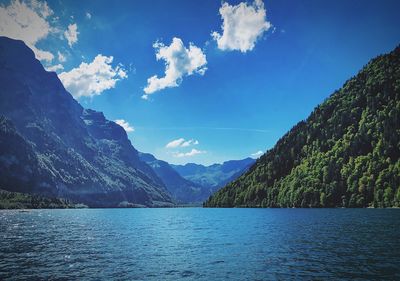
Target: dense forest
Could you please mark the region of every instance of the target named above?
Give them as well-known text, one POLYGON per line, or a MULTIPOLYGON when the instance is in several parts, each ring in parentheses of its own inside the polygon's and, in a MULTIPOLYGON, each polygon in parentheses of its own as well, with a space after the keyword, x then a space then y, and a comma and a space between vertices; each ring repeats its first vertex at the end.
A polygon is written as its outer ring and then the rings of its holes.
POLYGON ((278 141, 276 145, 259 159, 247 172, 212 196, 203 205, 208 207, 400 207, 400 46, 388 54, 379 56, 371 61, 354 77, 346 82, 342 88, 331 95, 328 99, 315 109, 307 119, 298 123, 278 141))
POLYGON ((86 206, 80 204, 74 204, 69 201, 64 199, 52 198, 16 192, 11 192, 0 189, 0 209, 40 209, 45 208, 49 209, 60 208, 81 208, 86 206))

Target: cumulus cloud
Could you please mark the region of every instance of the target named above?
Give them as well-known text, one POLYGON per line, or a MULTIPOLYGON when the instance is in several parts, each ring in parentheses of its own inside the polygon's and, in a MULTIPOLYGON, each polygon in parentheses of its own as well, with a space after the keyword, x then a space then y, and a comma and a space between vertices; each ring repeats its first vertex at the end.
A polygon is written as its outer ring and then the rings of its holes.
POLYGON ((63 65, 59 64, 56 65, 50 66, 49 66, 45 68, 47 71, 51 71, 55 72, 59 70, 63 70, 64 69, 63 65))
POLYGON ((257 158, 264 154, 264 152, 260 150, 256 152, 251 154, 252 159, 253 158, 257 158))
POLYGON ((78 36, 79 32, 77 30, 78 28, 76 23, 68 25, 68 29, 64 32, 64 36, 67 40, 70 47, 78 41, 78 36))
POLYGON ((128 122, 123 119, 116 119, 118 120, 114 120, 114 122, 121 126, 122 127, 123 127, 126 132, 132 132, 134 131, 134 127, 129 124, 129 122, 128 122))
POLYGON ((173 148, 182 147, 186 147, 194 145, 198 145, 199 144, 198 140, 191 139, 189 140, 185 140, 184 138, 181 138, 174 140, 170 142, 166 145, 166 148, 173 148))
POLYGON ((262 0, 255 0, 252 5, 245 2, 242 2, 237 5, 233 6, 227 3, 223 3, 219 10, 219 12, 223 21, 221 28, 222 28, 222 35, 217 32, 212 32, 213 39, 217 41, 218 48, 222 50, 238 50, 244 53, 253 49, 257 40, 261 37, 262 34, 271 28, 271 23, 266 20, 266 11, 262 0))
POLYGON ((156 60, 165 60, 165 76, 160 78, 156 75, 155 75, 147 79, 147 85, 144 89, 145 94, 151 94, 157 91, 170 87, 178 87, 184 76, 188 76, 197 73, 203 76, 207 69, 206 65, 207 63, 206 56, 201 49, 190 43, 188 48, 185 47, 181 39, 175 37, 169 46, 164 45, 163 43, 157 42, 153 45, 156 51, 156 60))
POLYGON ((64 56, 61 52, 58 51, 57 56, 58 54, 58 61, 61 62, 65 62, 66 60, 65 54, 64 56))
POLYGON ((190 152, 185 152, 187 153, 181 152, 177 152, 173 154, 173 156, 178 158, 187 157, 191 157, 199 154, 203 154, 207 152, 205 151, 198 150, 193 148, 190 152))
POLYGON ((81 97, 92 97, 96 95, 100 95, 103 91, 114 88, 117 81, 127 78, 128 76, 125 70, 121 64, 114 67, 112 66, 113 58, 112 56, 107 57, 100 54, 99 53, 91 63, 86 63, 82 62, 78 67, 73 69, 68 72, 63 72, 58 76, 66 89, 77 99, 81 97))
POLYGON ((47 37, 51 33, 57 31, 49 25, 48 18, 54 13, 47 4, 47 2, 41 2, 33 0, 24 2, 17 0, 12 0, 8 6, 0 5, 0 35, 3 36, 24 41, 34 52, 37 59, 48 61, 52 61, 54 57, 52 53, 40 49, 35 46, 37 42, 47 37))

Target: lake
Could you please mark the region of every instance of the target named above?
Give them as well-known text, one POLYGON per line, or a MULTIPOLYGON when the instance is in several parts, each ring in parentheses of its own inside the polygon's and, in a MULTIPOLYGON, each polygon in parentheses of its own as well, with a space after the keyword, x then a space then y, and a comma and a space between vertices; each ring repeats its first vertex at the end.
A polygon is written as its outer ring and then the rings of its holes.
POLYGON ((32 280, 43 279, 66 280, 226 280, 289 280, 293 279, 322 280, 386 280, 400 280, 400 210, 394 209, 228 209, 172 208, 168 209, 92 209, 36 210, 25 212, 10 210, 0 211, 0 280, 32 280))

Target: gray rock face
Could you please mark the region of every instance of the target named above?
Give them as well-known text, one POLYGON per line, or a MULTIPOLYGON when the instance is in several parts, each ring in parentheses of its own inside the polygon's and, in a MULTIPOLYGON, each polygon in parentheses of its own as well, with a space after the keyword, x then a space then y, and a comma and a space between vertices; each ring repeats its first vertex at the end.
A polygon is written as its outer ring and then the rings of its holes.
POLYGON ((122 202, 150 206, 171 205, 173 201, 165 186, 150 167, 139 159, 138 152, 131 144, 123 128, 111 121, 107 120, 101 112, 85 109, 67 92, 54 72, 46 72, 31 50, 21 41, 0 37, 0 79, 2 87, 0 89, 0 121, 0 187, 7 190, 48 195, 66 198, 92 206, 115 207, 122 202))

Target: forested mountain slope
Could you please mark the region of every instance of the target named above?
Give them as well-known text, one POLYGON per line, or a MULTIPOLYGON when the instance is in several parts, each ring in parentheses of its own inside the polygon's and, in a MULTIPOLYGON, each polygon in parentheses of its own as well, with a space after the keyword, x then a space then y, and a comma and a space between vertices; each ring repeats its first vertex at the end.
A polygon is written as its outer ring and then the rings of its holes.
POLYGON ((346 82, 342 88, 330 96, 327 100, 317 107, 305 121, 301 121, 280 139, 274 147, 265 154, 242 176, 229 184, 208 199, 203 205, 210 207, 229 207, 237 206, 252 207, 383 207, 400 206, 400 46, 390 53, 379 56, 368 63, 357 75, 346 82))

